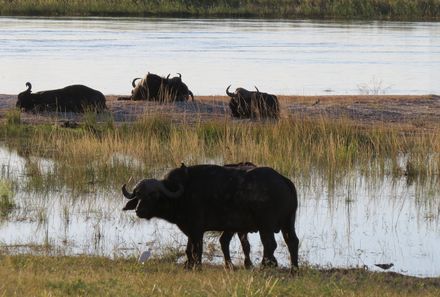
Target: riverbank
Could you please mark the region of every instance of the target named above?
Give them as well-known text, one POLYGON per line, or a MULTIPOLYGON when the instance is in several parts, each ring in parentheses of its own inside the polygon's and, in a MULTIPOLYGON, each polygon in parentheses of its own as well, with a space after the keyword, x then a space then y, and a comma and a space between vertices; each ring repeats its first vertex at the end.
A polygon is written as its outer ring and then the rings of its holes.
POLYGON ((344 0, 324 1, 307 0, 301 1, 268 0, 254 1, 219 0, 203 1, 185 1, 177 0, 155 1, 115 1, 99 0, 95 1, 89 0, 57 1, 51 0, 35 1, 23 0, 0 0, 0 15, 7 16, 15 15, 28 16, 94 16, 159 17, 199 17, 246 18, 301 19, 305 18, 316 19, 369 19, 392 20, 414 20, 423 21, 440 19, 440 0, 402 0, 398 1, 388 0, 348 1, 344 0))
POLYGON ((144 264, 140 264, 134 259, 121 259, 111 260, 107 258, 82 256, 72 257, 19 255, 15 256, 0 254, 0 296, 199 296, 440 296, 440 278, 418 278, 405 276, 394 273, 377 273, 362 269, 319 269, 302 266, 299 275, 292 277, 285 269, 249 270, 239 269, 231 272, 220 266, 204 265, 201 271, 185 271, 182 266, 170 261, 158 259, 149 260, 144 264))
MULTIPOLYGON (((440 96, 436 95, 342 95, 310 96, 278 95, 282 118, 299 118, 320 119, 324 117, 330 119, 348 119, 360 125, 368 126, 379 125, 395 126, 401 129, 431 130, 440 127, 440 96)), ((132 122, 144 116, 164 115, 172 117, 175 121, 203 121, 230 118, 230 113, 228 103, 230 98, 226 96, 196 96, 195 101, 181 102, 170 104, 160 104, 155 102, 139 101, 117 101, 118 95, 107 95, 107 105, 113 121, 117 123, 132 122)), ((73 121, 82 121, 84 115, 71 113, 63 114, 45 113, 21 113, 21 120, 25 123, 31 124, 73 121)), ((0 121, 5 119, 6 114, 9 110, 14 109, 17 97, 13 95, 0 94, 0 121)))

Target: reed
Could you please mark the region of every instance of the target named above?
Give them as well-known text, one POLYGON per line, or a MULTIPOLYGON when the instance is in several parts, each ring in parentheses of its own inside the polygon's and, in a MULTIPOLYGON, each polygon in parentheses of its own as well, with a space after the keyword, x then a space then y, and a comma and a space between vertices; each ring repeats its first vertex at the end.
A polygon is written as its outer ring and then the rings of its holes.
POLYGON ((192 122, 176 122, 171 118, 164 115, 147 115, 134 123, 116 127, 105 124, 95 124, 95 129, 89 129, 87 125, 80 129, 66 129, 55 126, 32 126, 22 130, 21 138, 4 126, 0 128, 8 145, 25 155, 31 154, 53 160, 55 164, 50 172, 43 172, 36 163, 28 162, 29 177, 29 188, 67 185, 73 189, 86 190, 96 186, 105 187, 118 186, 133 176, 135 180, 144 177, 160 177, 168 170, 184 162, 188 165, 203 163, 214 163, 219 164, 249 160, 257 164, 274 167, 285 175, 306 180, 315 172, 334 182, 356 170, 369 177, 382 177, 386 175, 398 178, 406 177, 414 181, 429 179, 433 185, 440 178, 440 133, 439 128, 426 132, 403 131, 395 126, 391 127, 381 124, 369 127, 361 126, 347 119, 336 120, 323 117, 319 119, 299 118, 286 118, 276 122, 235 122, 228 119, 192 122))
POLYGON ((317 0, 298 0, 294 1, 278 0, 248 0, 244 1, 230 0, 212 0, 200 1, 166 0, 162 1, 146 0, 124 0, 120 1, 104 0, 74 0, 68 1, 46 0, 35 1, 27 0, 0 0, 0 15, 72 16, 147 16, 234 17, 283 18, 314 18, 319 19, 326 18, 349 19, 374 19, 421 20, 438 19, 440 15, 440 0, 335 0, 331 1, 317 0))
POLYGON ((374 273, 362 269, 328 270, 319 270, 306 267, 301 268, 300 275, 293 277, 285 271, 279 269, 226 271, 220 266, 204 265, 201 271, 184 271, 183 267, 156 259, 151 260, 143 265, 139 264, 133 259, 119 259, 111 260, 106 258, 81 256, 75 257, 57 257, 22 255, 12 256, 0 254, 0 276, 2 280, 0 291, 0 296, 169 296, 439 296, 439 278, 418 278, 389 273, 374 273))
POLYGON ((0 182, 0 221, 6 217, 7 217, 10 212, 14 209, 15 205, 13 198, 12 184, 9 182, 5 180, 1 179, 0 182))

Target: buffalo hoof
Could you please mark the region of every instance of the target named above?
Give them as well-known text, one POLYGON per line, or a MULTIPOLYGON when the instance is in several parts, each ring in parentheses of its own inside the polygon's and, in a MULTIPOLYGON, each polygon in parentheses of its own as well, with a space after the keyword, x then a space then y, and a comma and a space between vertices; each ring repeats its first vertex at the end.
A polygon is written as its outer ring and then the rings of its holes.
POLYGON ((187 260, 188 261, 185 261, 184 265, 184 269, 187 270, 192 270, 194 266, 194 262, 191 262, 187 260))
POLYGON ((299 273, 299 268, 297 267, 291 267, 289 271, 291 276, 297 276, 301 275, 299 273))
POLYGON ((184 264, 184 269, 187 270, 201 270, 201 263, 198 263, 186 261, 184 264))
POLYGON ((227 261, 226 263, 225 261, 225 266, 224 266, 226 270, 231 270, 231 271, 235 270, 235 267, 231 261, 227 261))
POLYGON ((246 259, 244 262, 244 265, 245 269, 251 269, 253 268, 253 264, 250 260, 246 259))
POLYGON ((264 267, 277 267, 278 265, 277 260, 274 258, 263 258, 261 265, 264 267))

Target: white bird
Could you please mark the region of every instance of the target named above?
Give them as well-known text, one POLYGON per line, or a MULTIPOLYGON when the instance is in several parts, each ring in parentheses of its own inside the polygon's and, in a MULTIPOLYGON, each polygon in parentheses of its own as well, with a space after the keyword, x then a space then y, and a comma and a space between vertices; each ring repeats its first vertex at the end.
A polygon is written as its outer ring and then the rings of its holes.
POLYGON ((138 261, 139 263, 144 264, 144 262, 150 258, 151 254, 151 249, 147 249, 149 250, 142 252, 142 253, 139 257, 138 261))

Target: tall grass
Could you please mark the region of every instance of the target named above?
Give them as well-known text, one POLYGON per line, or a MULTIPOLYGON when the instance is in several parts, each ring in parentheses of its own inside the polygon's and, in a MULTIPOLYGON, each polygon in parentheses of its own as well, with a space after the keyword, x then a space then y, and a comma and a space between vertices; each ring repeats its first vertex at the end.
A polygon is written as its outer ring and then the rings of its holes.
POLYGON ((438 127, 429 132, 417 132, 403 131, 396 126, 388 127, 384 124, 369 127, 361 126, 347 119, 334 120, 323 117, 318 120, 304 118, 290 119, 283 119, 278 122, 235 122, 228 119, 191 123, 178 123, 166 116, 148 116, 134 123, 115 127, 104 124, 93 129, 65 129, 54 126, 35 126, 24 131, 19 141, 15 133, 9 138, 7 126, 0 127, 9 146, 22 151, 54 160, 55 164, 51 172, 44 172, 29 159, 30 181, 43 187, 68 185, 73 188, 79 189, 87 187, 119 185, 130 177, 137 179, 143 177, 160 177, 165 172, 183 162, 189 165, 208 162, 218 164, 248 160, 260 165, 267 165, 275 168, 286 175, 298 178, 306 178, 315 173, 323 174, 330 182, 337 182, 338 178, 357 170, 363 174, 371 177, 388 175, 396 177, 406 176, 413 181, 428 178, 438 181, 440 174, 440 132, 438 127))
POLYGON ((186 1, 182 0, 165 0, 161 1, 149 0, 124 0, 120 1, 108 0, 75 0, 67 1, 45 0, 36 1, 26 0, 0 0, 0 15, 34 15, 57 16, 181 16, 204 17, 253 17, 276 18, 330 18, 351 19, 355 18, 370 19, 416 19, 420 20, 435 19, 440 18, 440 0, 334 0, 330 1, 320 0, 241 0, 207 0, 203 1, 193 0, 186 1))
POLYGON ((0 220, 8 216, 8 214, 12 211, 15 206, 15 204, 13 200, 13 194, 12 187, 11 183, 5 180, 1 179, 0 182, 0 220))

